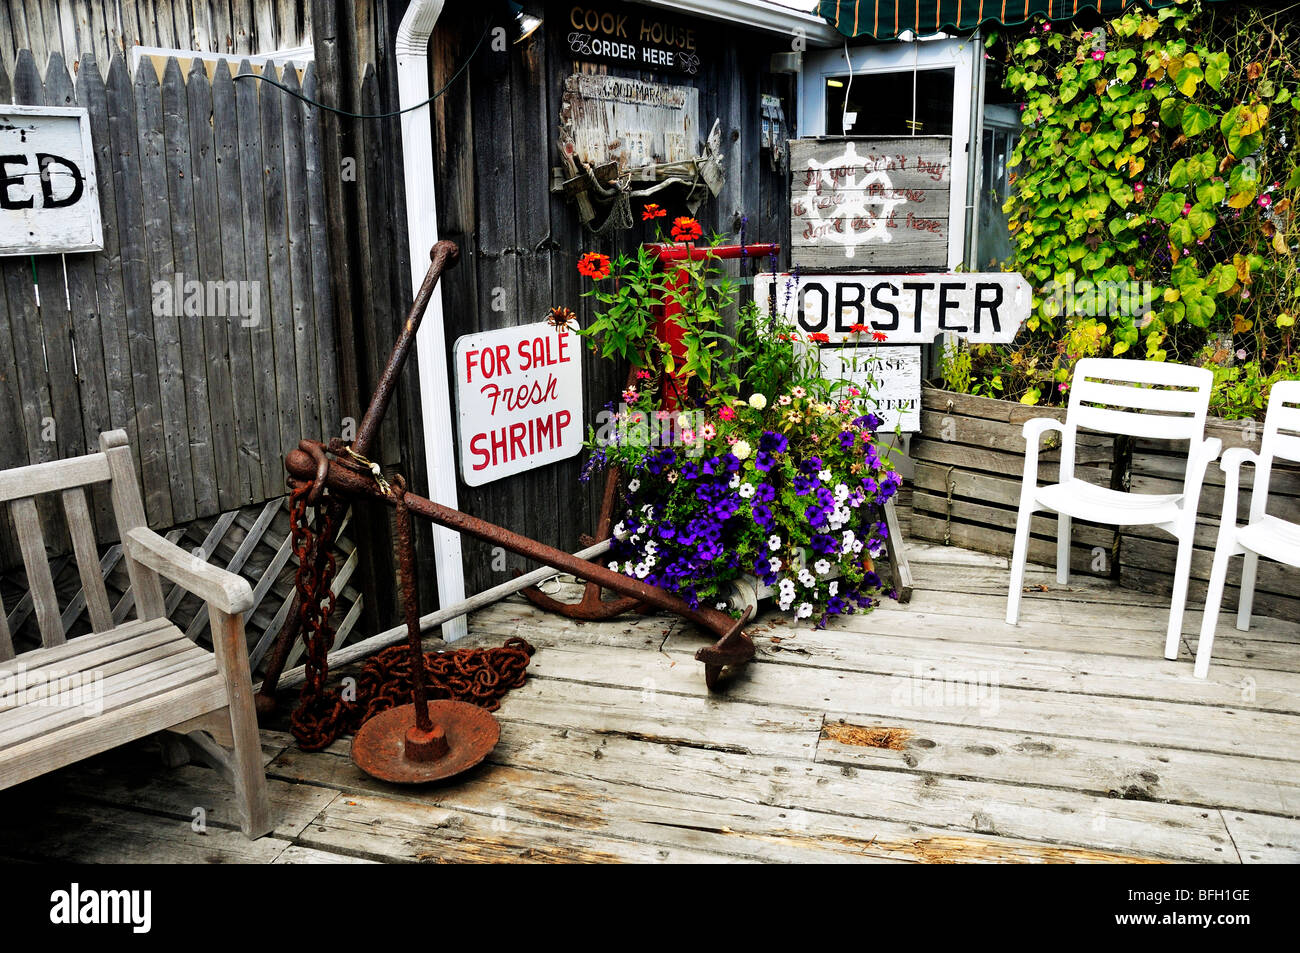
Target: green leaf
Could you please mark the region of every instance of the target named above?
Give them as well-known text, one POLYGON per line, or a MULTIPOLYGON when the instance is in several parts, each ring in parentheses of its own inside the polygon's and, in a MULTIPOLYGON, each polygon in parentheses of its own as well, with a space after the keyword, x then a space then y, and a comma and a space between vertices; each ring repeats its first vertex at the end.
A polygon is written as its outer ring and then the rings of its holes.
POLYGON ((1181 125, 1185 134, 1191 138, 1213 127, 1214 121, 1212 114, 1208 109, 1190 102, 1184 109, 1181 119, 1181 125))
POLYGON ((1180 217, 1169 226, 1169 236, 1172 243, 1177 247, 1181 248, 1192 244, 1196 237, 1189 219, 1180 217))
POLYGON ((1181 192, 1167 192, 1162 194, 1152 213, 1154 217, 1167 223, 1172 223, 1181 217, 1186 201, 1186 195, 1181 192))
POLYGON ((1204 77, 1203 71, 1198 66, 1184 67, 1173 77, 1176 88, 1186 96, 1190 97, 1194 95, 1197 86, 1204 77))
POLYGON ((1185 104, 1180 100, 1170 98, 1162 101, 1160 107, 1160 119, 1163 124, 1176 127, 1181 125, 1181 119, 1185 104))
POLYGON ((1219 91, 1225 78, 1229 74, 1231 67, 1230 57, 1226 52, 1218 51, 1208 55, 1205 60, 1204 75, 1205 80, 1215 91, 1219 91))
POLYGON ((1217 220, 1216 214, 1211 207, 1197 203, 1189 212, 1187 219, 1196 235, 1200 236, 1212 229, 1217 220))
POLYGON ((1226 197, 1226 185, 1222 180, 1204 182, 1197 187, 1197 199, 1200 203, 1213 206, 1223 202, 1226 197))
POLYGON ((1169 172, 1168 183, 1172 188, 1182 188, 1189 184, 1188 163, 1187 159, 1180 159, 1174 165, 1169 172))

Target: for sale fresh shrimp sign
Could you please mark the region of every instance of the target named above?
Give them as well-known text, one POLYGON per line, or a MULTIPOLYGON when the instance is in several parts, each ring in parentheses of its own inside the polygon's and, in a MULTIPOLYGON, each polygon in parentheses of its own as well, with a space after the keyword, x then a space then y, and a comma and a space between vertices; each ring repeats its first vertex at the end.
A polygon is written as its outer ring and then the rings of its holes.
POLYGON ((462 336, 454 345, 459 429, 459 456, 463 481, 473 487, 577 455, 582 445, 581 341, 569 331, 544 322, 462 336))

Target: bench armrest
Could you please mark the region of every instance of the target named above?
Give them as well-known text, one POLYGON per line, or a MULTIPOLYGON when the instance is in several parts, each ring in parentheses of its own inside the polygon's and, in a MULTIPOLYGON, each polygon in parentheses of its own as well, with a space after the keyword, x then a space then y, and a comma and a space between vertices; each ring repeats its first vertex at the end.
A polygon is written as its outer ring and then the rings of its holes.
POLYGON ((253 594, 250 584, 238 575, 212 565, 177 546, 147 527, 137 527, 130 530, 122 544, 132 559, 167 578, 222 612, 233 615, 245 612, 253 606, 253 594))

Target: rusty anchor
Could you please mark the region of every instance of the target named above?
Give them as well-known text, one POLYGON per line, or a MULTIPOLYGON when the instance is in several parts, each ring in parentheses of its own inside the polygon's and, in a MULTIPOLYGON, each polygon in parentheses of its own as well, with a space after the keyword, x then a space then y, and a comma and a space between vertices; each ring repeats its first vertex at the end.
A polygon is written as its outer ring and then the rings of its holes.
MULTIPOLYGON (((431 264, 351 445, 336 437, 327 444, 305 439, 284 459, 292 489, 306 492, 306 501, 325 511, 325 535, 312 541, 310 567, 305 562, 299 570, 315 576, 312 592, 326 594, 333 565, 327 554, 345 502, 368 497, 396 507, 399 501, 377 465, 365 457, 381 423, 441 272, 456 262, 458 251, 454 242, 440 241, 431 251, 431 264)), ((400 501, 410 514, 487 542, 583 580, 598 601, 600 589, 608 589, 624 597, 590 607, 599 619, 636 607, 666 610, 692 621, 715 636, 716 642, 697 651, 696 658, 704 664, 706 686, 713 691, 721 686, 724 672, 736 669, 754 657, 754 643, 742 630, 753 611, 749 608, 739 620, 707 606, 694 609, 674 595, 598 564, 404 490, 400 501)), ((303 604, 301 583, 283 629, 268 655, 264 678, 256 697, 259 713, 275 710, 275 692, 291 647, 311 620, 321 629, 320 608, 303 604)), ((414 554, 409 539, 403 545, 399 539, 399 567, 403 574, 403 589, 414 576, 414 554)), ((611 507, 618 480, 609 479, 604 493, 611 507)), ((423 721, 412 703, 410 721, 419 728, 423 721)), ((412 596, 406 615, 419 621, 412 596)), ((608 534, 608 521, 602 519, 601 534, 608 534)), ((317 662, 322 669, 328 664, 324 655, 317 662)), ((392 734, 398 730, 390 725, 385 730, 392 734)))

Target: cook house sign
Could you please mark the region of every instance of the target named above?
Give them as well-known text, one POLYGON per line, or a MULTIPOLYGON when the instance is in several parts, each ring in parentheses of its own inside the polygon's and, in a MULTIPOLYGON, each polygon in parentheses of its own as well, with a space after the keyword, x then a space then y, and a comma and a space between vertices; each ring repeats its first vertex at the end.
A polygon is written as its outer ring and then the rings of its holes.
POLYGON ((582 446, 582 404, 581 349, 574 335, 544 322, 462 336, 455 344, 460 466, 465 484, 477 486, 577 455, 582 446))
POLYGON ((573 5, 569 10, 567 39, 571 52, 578 57, 622 64, 642 69, 662 69, 694 75, 699 71, 700 60, 696 27, 651 9, 624 11, 585 5, 573 5))

